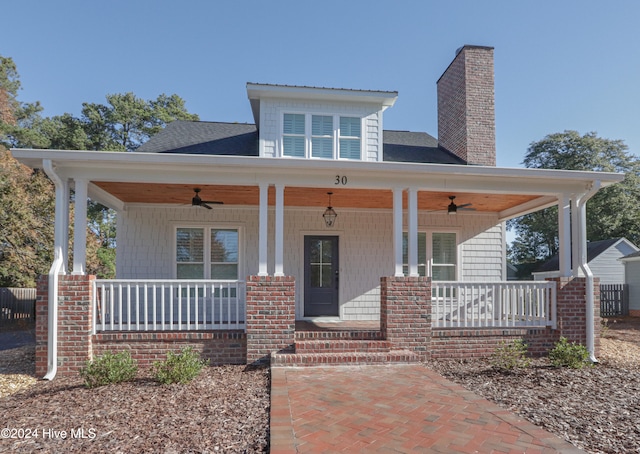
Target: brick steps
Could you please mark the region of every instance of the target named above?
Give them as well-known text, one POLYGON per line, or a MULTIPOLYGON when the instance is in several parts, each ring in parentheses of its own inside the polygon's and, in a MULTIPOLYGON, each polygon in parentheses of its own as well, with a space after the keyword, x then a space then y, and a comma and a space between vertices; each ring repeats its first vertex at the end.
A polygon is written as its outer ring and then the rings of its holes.
POLYGON ((295 343, 291 351, 283 351, 271 353, 271 366, 278 367, 323 366, 391 364, 408 364, 420 362, 420 358, 415 353, 405 350, 391 350, 391 343, 385 339, 379 330, 310 330, 306 331, 295 331, 295 343))
POLYGON ((379 330, 350 330, 344 331, 336 330, 330 331, 325 330, 321 331, 296 331, 295 336, 296 342, 300 341, 317 340, 369 340, 373 341, 378 340, 382 341, 385 338, 379 330))
POLYGON ((364 365, 385 364, 411 364, 419 362, 419 358, 414 352, 399 350, 385 352, 359 352, 337 353, 271 353, 271 367, 293 367, 326 366, 364 365))
POLYGON ((360 352, 389 352, 391 347, 390 342, 383 340, 358 340, 344 339, 324 340, 313 340, 295 341, 295 353, 337 353, 360 352))

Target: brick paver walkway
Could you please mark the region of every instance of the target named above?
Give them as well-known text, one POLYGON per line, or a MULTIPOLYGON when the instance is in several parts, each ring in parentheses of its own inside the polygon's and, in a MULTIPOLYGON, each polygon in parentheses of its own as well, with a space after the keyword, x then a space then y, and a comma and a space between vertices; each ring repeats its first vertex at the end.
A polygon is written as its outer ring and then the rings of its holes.
POLYGON ((272 368, 271 421, 271 453, 362 452, 370 453, 415 452, 454 453, 574 453, 583 452, 568 443, 506 410, 447 380, 422 365, 397 365, 393 366, 356 366, 296 368, 272 368))

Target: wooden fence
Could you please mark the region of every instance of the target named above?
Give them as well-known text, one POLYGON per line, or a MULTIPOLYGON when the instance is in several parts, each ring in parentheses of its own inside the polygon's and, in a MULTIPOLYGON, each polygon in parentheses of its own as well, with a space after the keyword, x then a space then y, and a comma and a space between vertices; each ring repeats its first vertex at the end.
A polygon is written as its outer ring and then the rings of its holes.
POLYGON ((19 322, 20 321, 35 321, 36 288, 0 288, 0 325, 19 322))
POLYGON ((600 307, 601 317, 605 317, 624 316, 629 314, 629 291, 628 284, 600 284, 600 307))

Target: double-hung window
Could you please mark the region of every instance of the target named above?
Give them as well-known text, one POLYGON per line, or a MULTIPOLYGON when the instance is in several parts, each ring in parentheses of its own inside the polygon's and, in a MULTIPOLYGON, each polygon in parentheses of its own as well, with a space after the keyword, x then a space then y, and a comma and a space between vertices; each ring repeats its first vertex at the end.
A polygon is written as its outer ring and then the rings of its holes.
MULTIPOLYGON (((418 232, 418 275, 425 276, 427 272, 427 264, 429 264, 432 280, 437 281, 452 281, 457 280, 458 253, 457 248, 457 240, 455 232, 431 232, 428 234, 424 232, 418 232)), ((403 273, 408 276, 408 236, 406 232, 403 232, 403 273)))
POLYGON ((282 144, 282 156, 303 158, 338 159, 361 160, 362 137, 361 128, 361 118, 335 115, 327 115, 288 113, 283 113, 282 144))
POLYGON ((334 142, 333 129, 333 117, 331 116, 312 115, 311 150, 311 157, 318 158, 333 159, 333 146, 334 142))
POLYGON ((283 129, 283 155, 290 157, 305 157, 306 140, 305 127, 305 114, 284 114, 283 129))
POLYGON ((181 279, 205 279, 238 280, 240 271, 239 238, 239 230, 230 228, 196 227, 177 227, 176 232, 176 278, 181 279))
POLYGON ((361 122, 359 118, 347 117, 340 117, 339 145, 340 149, 340 158, 357 160, 361 159, 361 122))
POLYGON ((440 233, 434 232, 432 235, 432 268, 431 272, 433 281, 452 281, 456 280, 457 272, 457 247, 456 234, 451 232, 445 233, 440 233))

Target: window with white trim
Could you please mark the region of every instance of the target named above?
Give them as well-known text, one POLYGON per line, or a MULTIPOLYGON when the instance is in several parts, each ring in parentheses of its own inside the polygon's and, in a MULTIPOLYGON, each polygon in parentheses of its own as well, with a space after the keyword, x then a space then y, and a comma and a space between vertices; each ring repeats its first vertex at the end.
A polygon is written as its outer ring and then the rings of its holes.
POLYGON ((176 278, 181 279, 205 279, 238 280, 240 271, 239 236, 239 230, 232 228, 198 227, 176 227, 176 278))
MULTIPOLYGON (((418 232, 418 275, 425 276, 427 272, 427 263, 429 263, 432 280, 437 281, 453 281, 457 280, 458 253, 457 242, 457 233, 451 232, 418 232), (430 248, 426 247, 430 240, 430 248)), ((407 232, 403 232, 403 273, 408 276, 408 236, 407 232)))
POLYGON ((432 258, 431 273, 433 281, 452 281, 456 280, 457 272, 457 246, 456 233, 450 232, 432 232, 432 258))
MULTIPOLYGON (((418 232, 418 272, 419 276, 426 276, 426 265, 427 261, 426 256, 426 232, 418 232)), ((402 245, 403 251, 403 272, 405 275, 409 275, 408 260, 408 236, 407 232, 403 232, 403 241, 402 245)))
POLYGON ((305 157, 305 144, 306 140, 305 127, 305 114, 284 114, 283 125, 283 155, 290 157, 305 157))
POLYGON ((283 113, 282 148, 281 155, 285 157, 356 160, 361 160, 362 138, 362 121, 361 117, 291 113, 283 113))
POLYGON ((340 153, 340 158, 357 160, 361 159, 361 122, 359 118, 349 117, 340 117, 339 141, 340 153))

